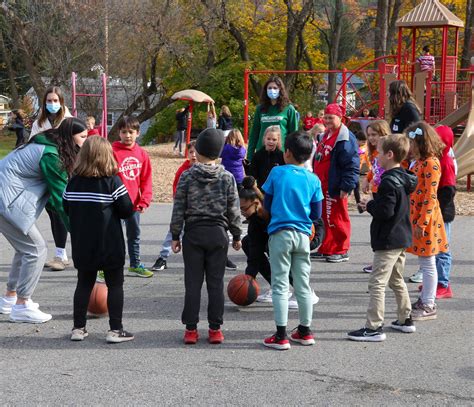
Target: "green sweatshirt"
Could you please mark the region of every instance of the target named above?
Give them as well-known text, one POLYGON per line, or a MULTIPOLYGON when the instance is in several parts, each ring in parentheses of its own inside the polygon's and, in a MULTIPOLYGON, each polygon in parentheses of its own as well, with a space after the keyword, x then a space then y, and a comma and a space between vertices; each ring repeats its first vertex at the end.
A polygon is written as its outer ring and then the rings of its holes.
POLYGON ((62 195, 66 187, 68 180, 68 176, 66 171, 62 169, 58 151, 56 144, 48 139, 43 133, 35 136, 33 143, 45 145, 42 157, 40 161, 40 167, 46 181, 50 195, 47 205, 47 207, 59 214, 67 229, 69 230, 69 219, 64 211, 62 195))
POLYGON ((284 144, 286 135, 298 130, 297 114, 295 108, 291 105, 286 106, 280 113, 278 106, 274 105, 270 106, 266 112, 261 111, 261 105, 257 105, 255 114, 251 131, 249 137, 247 158, 251 161, 255 152, 259 150, 263 145, 263 136, 267 128, 274 125, 279 125, 281 132, 281 136, 282 150, 284 150, 284 144))

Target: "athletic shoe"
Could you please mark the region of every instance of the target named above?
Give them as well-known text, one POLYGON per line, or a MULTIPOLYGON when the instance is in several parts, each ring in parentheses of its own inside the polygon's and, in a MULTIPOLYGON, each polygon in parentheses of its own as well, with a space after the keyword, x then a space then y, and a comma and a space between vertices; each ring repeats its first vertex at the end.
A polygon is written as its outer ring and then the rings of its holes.
POLYGON ((365 266, 363 269, 363 272, 366 273, 372 273, 373 269, 372 270, 372 265, 367 265, 369 266, 365 266))
POLYGON ((224 336, 221 330, 219 329, 217 330, 209 329, 208 334, 209 335, 208 340, 210 344, 221 344, 224 340, 224 336))
POLYGON ((73 328, 72 331, 71 337, 71 341, 82 341, 89 335, 87 331, 84 326, 84 328, 73 328))
POLYGON ((412 308, 412 320, 417 321, 428 320, 437 319, 437 307, 435 303, 431 306, 424 304, 420 303, 416 308, 412 308))
POLYGON ((436 299, 443 299, 452 298, 453 296, 451 286, 452 285, 448 284, 448 287, 445 287, 440 284, 438 284, 436 292, 436 299))
POLYGON ((69 266, 70 265, 70 261, 69 260, 65 260, 58 257, 54 257, 54 258, 46 262, 45 261, 44 268, 51 268, 54 263, 57 260, 55 259, 59 259, 65 266, 69 266))
POLYGON ((265 293, 261 294, 258 296, 256 301, 258 302, 265 303, 272 303, 272 290, 270 287, 265 293))
POLYGON ((346 252, 346 254, 339 254, 331 255, 326 257, 326 262, 335 263, 347 262, 349 260, 349 256, 346 252))
POLYGON ((52 319, 52 315, 43 312, 39 309, 39 305, 32 302, 26 302, 26 307, 15 305, 12 308, 10 315, 10 321, 17 323, 27 323, 38 324, 46 322, 52 319))
POLYGON ((387 338, 383 331, 383 327, 381 326, 375 330, 367 328, 362 328, 358 330, 347 333, 348 339, 356 341, 379 342, 383 341, 387 338))
POLYGON ((423 274, 421 270, 418 270, 417 272, 412 275, 409 279, 410 282, 415 283, 421 283, 423 280, 423 274))
MULTIPOLYGON (((15 297, 0 297, 0 314, 10 314, 13 306, 16 304, 17 299, 16 295, 15 297)), ((29 299, 25 302, 29 305, 28 306, 32 308, 37 309, 39 308, 39 304, 34 302, 30 299, 29 299)))
POLYGON ((416 332, 416 328, 410 315, 405 321, 406 322, 402 323, 398 320, 395 321, 390 324, 391 328, 405 333, 412 333, 416 332))
POLYGON ((302 345, 307 346, 314 345, 315 343, 314 337, 313 333, 309 330, 307 334, 304 335, 299 332, 298 328, 295 328, 292 332, 290 336, 290 340, 294 342, 300 343, 302 345))
POLYGON ((120 343, 130 341, 134 339, 134 335, 133 334, 122 329, 118 330, 110 330, 107 332, 106 341, 108 343, 120 343))
MULTIPOLYGON (((291 309, 298 309, 298 305, 296 297, 293 293, 292 295, 288 301, 288 308, 291 309)), ((314 290, 312 290, 312 305, 316 305, 319 301, 319 297, 315 294, 314 290)))
POLYGON ((62 258, 58 257, 54 257, 52 261, 49 262, 49 267, 51 271, 61 271, 65 270, 66 266, 66 265, 62 258))
POLYGON ((151 271, 145 268, 146 267, 142 264, 141 264, 136 267, 129 267, 128 270, 128 275, 131 276, 139 277, 144 278, 148 278, 153 277, 154 273, 151 271))
POLYGON ((159 257, 154 264, 151 269, 153 271, 163 271, 161 270, 167 269, 167 261, 161 257, 159 257))
POLYGON ((197 329, 191 330, 186 329, 185 331, 184 338, 184 343, 187 344, 196 344, 199 338, 199 335, 197 329))
POLYGON ((318 253, 320 252, 316 252, 314 253, 310 253, 310 259, 313 260, 325 260, 327 256, 326 254, 318 253))
POLYGON ((96 282, 103 283, 105 283, 105 278, 104 271, 102 270, 98 270, 97 273, 96 282))
POLYGON ((235 270, 237 269, 237 265, 233 263, 230 259, 227 259, 226 265, 226 269, 231 270, 235 270))
POLYGON ((286 338, 281 339, 277 337, 276 333, 270 337, 264 339, 263 344, 264 346, 275 349, 280 350, 287 350, 291 348, 290 341, 286 338))

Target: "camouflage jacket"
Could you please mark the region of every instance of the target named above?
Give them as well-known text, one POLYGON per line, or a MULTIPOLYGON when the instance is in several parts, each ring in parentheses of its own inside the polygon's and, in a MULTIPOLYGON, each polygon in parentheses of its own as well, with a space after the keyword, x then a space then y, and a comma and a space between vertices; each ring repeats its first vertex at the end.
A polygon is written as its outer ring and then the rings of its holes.
POLYGON ((221 226, 230 231, 235 241, 240 240, 241 228, 240 208, 236 182, 232 174, 224 169, 222 165, 208 165, 196 163, 180 177, 174 200, 173 210, 170 228, 173 240, 178 240, 184 224, 186 229, 199 225, 216 225, 221 226))

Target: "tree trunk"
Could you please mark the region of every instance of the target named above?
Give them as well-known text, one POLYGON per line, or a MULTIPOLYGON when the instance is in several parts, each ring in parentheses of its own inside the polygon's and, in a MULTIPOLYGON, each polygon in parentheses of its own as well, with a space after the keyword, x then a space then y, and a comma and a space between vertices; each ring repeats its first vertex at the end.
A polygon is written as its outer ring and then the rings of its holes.
POLYGON ((390 0, 390 5, 388 11, 390 15, 389 18, 388 31, 386 41, 386 46, 385 48, 388 53, 392 54, 392 49, 394 41, 396 37, 396 22, 398 19, 402 4, 402 0, 390 0), (393 7, 391 6, 393 1, 393 7))
POLYGON ((11 55, 8 49, 5 44, 3 36, 2 30, 0 30, 0 53, 3 54, 8 73, 8 76, 10 84, 11 106, 12 108, 16 109, 20 107, 20 102, 17 87, 16 88, 15 73, 12 64, 12 60, 11 55))
POLYGON ((375 58, 382 57, 380 56, 386 55, 387 45, 388 23, 389 0, 378 0, 377 5, 377 9, 376 22, 374 34, 375 36, 374 40, 374 44, 375 58))
POLYGON ((466 0, 466 18, 463 45, 462 55, 461 68, 469 68, 471 63, 470 60, 471 54, 473 50, 471 48, 472 33, 474 24, 474 0, 466 0))
MULTIPOLYGON (((335 0, 335 7, 333 17, 334 15, 333 21, 331 25, 332 27, 329 41, 330 45, 329 50, 329 58, 328 69, 333 70, 337 69, 339 51, 339 47, 341 35, 342 28, 343 8, 343 0, 335 0)), ((333 101, 335 98, 337 90, 337 73, 330 73, 328 76, 328 101, 333 101)))

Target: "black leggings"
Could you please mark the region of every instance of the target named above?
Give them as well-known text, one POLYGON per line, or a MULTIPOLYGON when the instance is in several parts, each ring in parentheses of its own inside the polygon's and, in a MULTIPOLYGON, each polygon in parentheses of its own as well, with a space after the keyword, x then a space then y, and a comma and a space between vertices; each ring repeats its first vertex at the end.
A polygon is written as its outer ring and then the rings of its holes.
POLYGON ((59 214, 46 208, 46 210, 50 218, 51 228, 55 244, 55 247, 64 249, 66 247, 67 235, 67 230, 59 214))
MULTIPOLYGON (((124 297, 123 286, 124 278, 123 267, 115 269, 104 269, 105 282, 108 289, 107 302, 109 317, 110 330, 118 330, 122 329, 122 318, 124 297)), ((86 270, 80 269, 78 272, 78 280, 74 296, 74 311, 73 315, 75 328, 82 328, 86 326, 86 320, 88 304, 92 290, 96 281, 97 274, 97 270, 86 270)))

